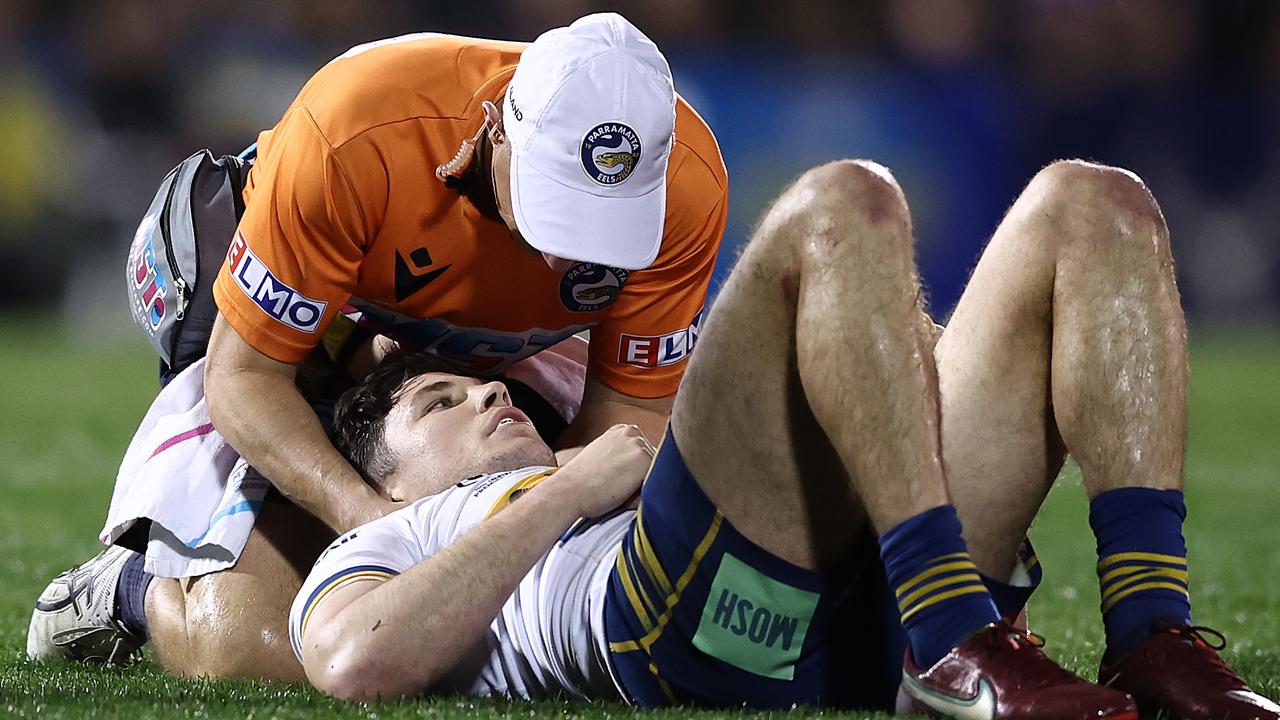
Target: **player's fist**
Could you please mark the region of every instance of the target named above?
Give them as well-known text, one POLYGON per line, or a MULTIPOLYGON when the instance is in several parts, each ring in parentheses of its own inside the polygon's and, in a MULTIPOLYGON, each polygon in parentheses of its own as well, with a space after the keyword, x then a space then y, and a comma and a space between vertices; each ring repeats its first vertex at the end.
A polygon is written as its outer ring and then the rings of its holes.
POLYGON ((580 516, 590 518, 606 514, 623 505, 637 493, 655 454, 655 449, 636 425, 619 424, 612 427, 585 447, 555 475, 567 484, 563 490, 573 498, 580 516))

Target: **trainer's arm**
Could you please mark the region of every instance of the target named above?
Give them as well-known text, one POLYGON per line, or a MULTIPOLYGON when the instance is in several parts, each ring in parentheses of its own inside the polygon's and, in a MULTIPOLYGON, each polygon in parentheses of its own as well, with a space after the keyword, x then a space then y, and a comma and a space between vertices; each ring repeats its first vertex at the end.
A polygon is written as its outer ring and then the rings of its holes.
POLYGON ((266 357, 243 340, 220 314, 215 320, 205 368, 205 395, 212 423, 245 460, 270 480, 282 493, 340 533, 384 515, 397 506, 379 496, 332 445, 315 414, 294 385, 296 366, 266 357))
POLYGON ((386 699, 417 695, 434 687, 481 638, 524 576, 579 517, 595 517, 611 512, 634 495, 652 458, 653 449, 633 426, 616 426, 559 471, 528 491, 517 501, 474 528, 445 549, 390 580, 359 580, 329 593, 312 609, 305 636, 301 638, 303 665, 309 680, 322 691, 347 700, 386 699))
POLYGON ((633 397, 614 390, 588 374, 586 378, 581 406, 578 414, 557 440, 557 456, 562 462, 568 457, 572 457, 571 450, 586 445, 614 425, 621 424, 636 425, 650 441, 656 443, 662 438, 674 401, 675 394, 651 399, 633 397))

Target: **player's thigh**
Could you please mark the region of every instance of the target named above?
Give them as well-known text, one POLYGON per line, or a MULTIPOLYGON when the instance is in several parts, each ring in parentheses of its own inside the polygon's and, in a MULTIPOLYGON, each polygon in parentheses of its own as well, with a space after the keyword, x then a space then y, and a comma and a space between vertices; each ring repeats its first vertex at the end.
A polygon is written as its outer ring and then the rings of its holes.
POLYGON ((609 579, 603 606, 604 626, 615 678, 630 701, 643 706, 683 705, 788 708, 796 705, 890 707, 900 672, 904 640, 879 559, 873 532, 864 526, 854 552, 837 571, 819 573, 784 561, 744 536, 706 496, 674 450, 668 445, 658 456, 643 489, 639 509, 620 548, 609 579))
POLYGON ((1053 283, 1052 245, 1049 230, 1037 217, 1035 195, 1043 191, 1034 182, 1014 205, 991 238, 935 348, 941 398, 943 461, 952 498, 964 523, 966 539, 977 563, 988 573, 1003 574, 1012 568, 1017 547, 1063 462, 1064 452, 1054 421, 1050 399, 1050 365, 1053 339, 1051 322, 1053 283))
POLYGON ((680 454, 705 494, 748 539, 791 563, 812 568, 832 567, 842 562, 863 516, 860 503, 852 496, 843 465, 809 409, 797 370, 795 327, 797 285, 787 240, 771 235, 767 216, 762 229, 747 247, 712 306, 674 404, 670 428, 680 454))
MULTIPOLYGON (((185 675, 303 682, 305 676, 292 651, 288 631, 288 612, 293 600, 314 561, 333 538, 333 533, 322 523, 298 507, 282 500, 265 503, 243 552, 233 568, 192 579, 186 590, 186 631, 191 661, 185 675)), ((165 651, 156 648, 163 659, 165 651)))

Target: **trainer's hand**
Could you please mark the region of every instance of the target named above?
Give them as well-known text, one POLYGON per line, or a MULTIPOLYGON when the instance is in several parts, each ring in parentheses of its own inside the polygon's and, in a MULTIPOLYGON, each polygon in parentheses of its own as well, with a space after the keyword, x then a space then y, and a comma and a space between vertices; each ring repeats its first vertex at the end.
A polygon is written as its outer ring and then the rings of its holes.
POLYGON ((553 477, 564 484, 563 490, 575 505, 579 517, 593 518, 604 515, 620 507, 638 492, 656 451, 637 426, 621 424, 613 426, 586 446, 553 477))

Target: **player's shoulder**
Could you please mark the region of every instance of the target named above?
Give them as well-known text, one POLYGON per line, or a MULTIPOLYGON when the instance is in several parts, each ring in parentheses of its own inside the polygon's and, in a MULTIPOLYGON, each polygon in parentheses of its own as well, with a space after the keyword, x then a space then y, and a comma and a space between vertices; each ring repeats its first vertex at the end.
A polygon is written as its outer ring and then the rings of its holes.
POLYGON ((328 63, 311 78, 295 102, 308 110, 332 146, 338 146, 372 129, 408 120, 458 120, 475 117, 482 99, 499 95, 502 87, 507 83, 526 44, 436 33, 417 33, 358 45, 328 63))
POLYGON ((412 503, 382 517, 359 526, 337 537, 321 554, 317 559, 315 566, 319 570, 334 564, 348 564, 350 556, 363 554, 369 551, 383 552, 408 552, 412 554, 421 544, 417 503, 412 503))

